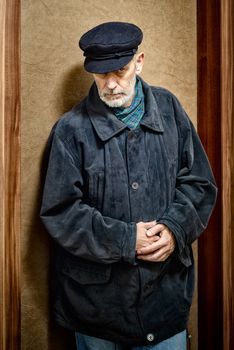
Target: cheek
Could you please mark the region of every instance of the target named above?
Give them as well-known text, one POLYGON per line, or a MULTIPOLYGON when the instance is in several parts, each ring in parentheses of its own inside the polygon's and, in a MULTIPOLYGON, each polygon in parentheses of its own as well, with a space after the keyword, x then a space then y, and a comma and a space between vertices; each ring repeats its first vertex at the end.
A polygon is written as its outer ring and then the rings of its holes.
POLYGON ((132 89, 135 84, 135 78, 134 80, 135 75, 132 73, 127 77, 126 78, 125 83, 125 87, 129 89, 132 89))
POLYGON ((96 81, 96 84, 99 91, 102 91, 104 89, 104 85, 106 85, 102 82, 104 81, 96 81))
POLYGON ((122 87, 121 88, 125 89, 129 89, 132 85, 131 83, 131 79, 127 79, 123 81, 118 84, 122 87))

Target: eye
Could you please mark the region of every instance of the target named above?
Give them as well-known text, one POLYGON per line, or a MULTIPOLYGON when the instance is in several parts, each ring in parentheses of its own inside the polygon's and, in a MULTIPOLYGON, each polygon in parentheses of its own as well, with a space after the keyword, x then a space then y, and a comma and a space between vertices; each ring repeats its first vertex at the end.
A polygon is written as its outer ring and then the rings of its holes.
POLYGON ((126 66, 122 67, 116 72, 120 73, 124 73, 126 71, 126 67, 124 67, 126 66))

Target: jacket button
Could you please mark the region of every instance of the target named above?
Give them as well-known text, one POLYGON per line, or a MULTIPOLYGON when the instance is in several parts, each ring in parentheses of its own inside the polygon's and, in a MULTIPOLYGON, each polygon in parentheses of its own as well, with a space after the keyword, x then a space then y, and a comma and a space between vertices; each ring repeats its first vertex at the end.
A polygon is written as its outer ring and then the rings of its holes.
POLYGON ((132 189, 137 190, 139 188, 139 184, 137 182, 133 182, 132 185, 132 189))
POLYGON ((148 334, 147 335, 147 340, 150 342, 154 341, 154 338, 155 340, 154 334, 150 333, 148 334))

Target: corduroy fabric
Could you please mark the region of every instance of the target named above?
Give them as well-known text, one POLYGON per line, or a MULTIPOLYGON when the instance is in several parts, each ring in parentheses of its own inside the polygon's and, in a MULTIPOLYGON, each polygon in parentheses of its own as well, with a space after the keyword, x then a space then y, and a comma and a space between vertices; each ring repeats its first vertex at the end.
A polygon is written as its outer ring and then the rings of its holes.
POLYGON ((165 89, 152 87, 142 81, 146 110, 137 130, 129 130, 126 124, 117 119, 113 112, 99 97, 96 84, 92 86, 88 98, 64 115, 54 126, 48 145, 48 166, 40 216, 55 243, 54 250, 53 289, 54 312, 57 322, 67 328, 95 337, 99 337, 119 343, 137 345, 157 344, 186 328, 194 287, 194 266, 191 245, 207 226, 216 198, 217 188, 205 153, 198 136, 188 117, 176 97, 165 89), (135 253, 136 243, 136 224, 141 221, 151 221, 154 219, 168 226, 175 236, 176 242, 176 251, 164 262, 150 263, 138 260, 135 253))

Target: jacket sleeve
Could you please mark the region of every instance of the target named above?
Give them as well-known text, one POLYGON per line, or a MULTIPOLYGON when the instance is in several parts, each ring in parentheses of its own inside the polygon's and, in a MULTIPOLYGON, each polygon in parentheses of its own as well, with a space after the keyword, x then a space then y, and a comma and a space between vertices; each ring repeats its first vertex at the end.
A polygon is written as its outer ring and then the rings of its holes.
POLYGON ((189 245, 200 236, 206 227, 215 204, 217 193, 217 189, 210 165, 200 140, 191 122, 177 99, 173 98, 174 115, 177 123, 179 140, 179 162, 174 199, 162 216, 158 221, 168 226, 173 233, 176 239, 178 252, 182 261, 186 262, 186 258, 189 254, 189 245))
POLYGON ((56 242, 70 253, 78 257, 97 262, 104 263, 113 263, 122 260, 135 264, 136 227, 134 223, 128 223, 111 218, 102 216, 100 212, 94 208, 84 203, 82 190, 84 182, 82 175, 82 170, 81 159, 72 153, 67 140, 62 141, 53 129, 50 139, 50 147, 47 170, 43 194, 40 216, 47 230, 56 242))

